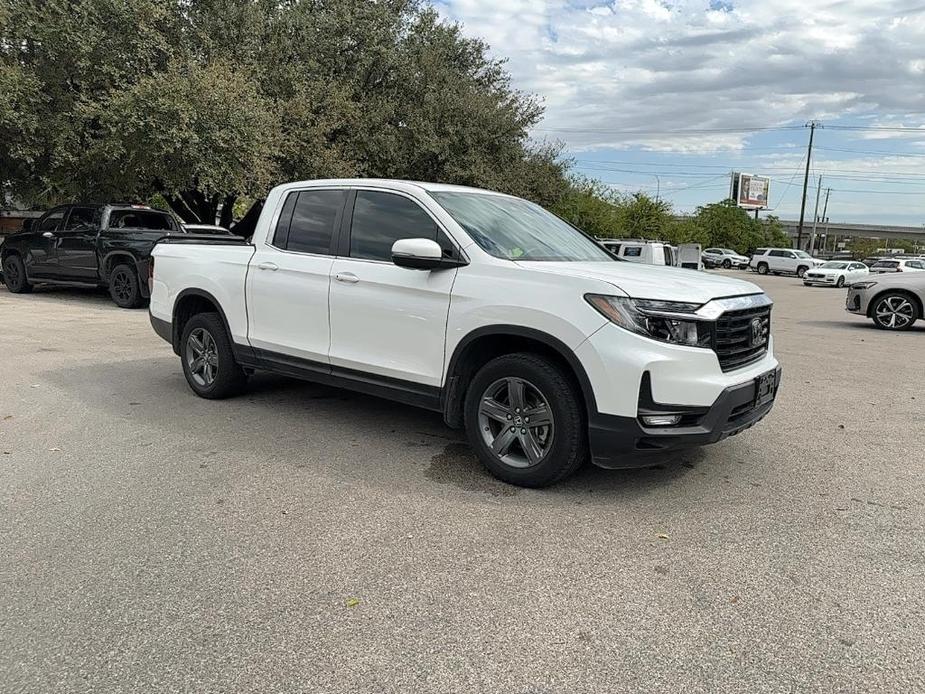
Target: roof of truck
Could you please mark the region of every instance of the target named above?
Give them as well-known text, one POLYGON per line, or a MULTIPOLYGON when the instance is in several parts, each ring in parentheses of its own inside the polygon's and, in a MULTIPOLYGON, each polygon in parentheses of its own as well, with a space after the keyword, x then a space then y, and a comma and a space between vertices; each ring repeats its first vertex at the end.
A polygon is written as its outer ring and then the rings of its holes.
POLYGON ((319 179, 285 183, 286 188, 294 187, 325 186, 339 185, 344 186, 372 186, 404 190, 415 188, 433 192, 464 192, 503 195, 503 193, 474 187, 451 184, 393 179, 371 178, 345 178, 343 179, 319 179))

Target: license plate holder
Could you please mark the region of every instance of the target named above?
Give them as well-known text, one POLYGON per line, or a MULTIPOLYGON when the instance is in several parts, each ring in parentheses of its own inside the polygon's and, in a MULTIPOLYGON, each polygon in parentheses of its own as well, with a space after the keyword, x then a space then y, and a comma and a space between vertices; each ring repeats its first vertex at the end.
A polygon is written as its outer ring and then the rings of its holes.
POLYGON ((776 370, 771 370, 755 378, 755 395, 754 406, 759 407, 773 400, 776 394, 776 387, 777 383, 776 370))

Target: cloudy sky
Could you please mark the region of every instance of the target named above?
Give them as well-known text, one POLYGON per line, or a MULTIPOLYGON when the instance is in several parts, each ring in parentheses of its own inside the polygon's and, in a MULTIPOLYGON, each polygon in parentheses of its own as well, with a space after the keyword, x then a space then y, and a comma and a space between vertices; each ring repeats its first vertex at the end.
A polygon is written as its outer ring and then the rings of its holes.
MULTIPOLYGON (((921 226, 925 223, 925 0, 463 0, 438 0, 437 7, 447 19, 460 22, 467 34, 487 40, 495 56, 506 57, 516 88, 542 96, 547 116, 532 135, 538 139, 562 140, 579 171, 625 190, 657 191, 683 212, 726 196, 730 169, 765 174, 772 177, 770 201, 774 213, 789 220, 798 217, 808 129, 803 126, 813 118, 824 126, 817 130, 811 170, 814 182, 822 173, 823 189, 832 188, 827 216, 834 221, 860 221, 921 226)), ((807 217, 811 219, 815 188, 810 189, 807 217)))

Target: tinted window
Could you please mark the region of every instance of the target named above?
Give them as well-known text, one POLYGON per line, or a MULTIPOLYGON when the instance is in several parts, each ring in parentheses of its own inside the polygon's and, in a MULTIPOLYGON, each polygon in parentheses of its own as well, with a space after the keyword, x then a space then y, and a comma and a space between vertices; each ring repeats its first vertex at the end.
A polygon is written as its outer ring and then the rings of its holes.
POLYGON ((96 212, 95 208, 83 207, 76 207, 71 209, 66 224, 65 229, 72 230, 82 230, 92 228, 94 224, 96 212))
POLYGON ((331 254, 332 241, 337 223, 347 194, 344 190, 299 191, 293 210, 286 249, 291 251, 320 254, 331 254))
POLYGON ((895 268, 899 266, 899 261, 878 261, 871 266, 874 268, 895 268))
POLYGON ((755 250, 755 255, 763 255, 767 253, 767 249, 759 248, 755 250))
POLYGON ((624 257, 640 257, 642 248, 638 246, 636 247, 627 247, 624 252, 624 257))
POLYGON ((37 231, 41 232, 48 231, 56 231, 63 218, 65 210, 58 210, 51 213, 40 221, 37 231))
POLYGON ((705 253, 716 254, 718 253, 718 249, 712 248, 710 248, 706 250, 705 253))
POLYGON ((775 257, 792 257, 787 252, 778 250, 773 250, 771 251, 770 251, 769 255, 775 257))
POLYGON ((150 210, 126 209, 122 210, 114 210, 110 213, 108 225, 110 229, 134 229, 157 230, 171 230, 175 228, 171 217, 167 213, 150 210))
POLYGON ((298 198, 299 192, 293 192, 288 195, 286 199, 279 217, 273 239, 273 245, 278 248, 285 249, 287 243, 293 209, 298 198))
POLYGON ((390 261, 392 245, 399 239, 414 238, 425 238, 434 240, 441 244, 446 256, 450 250, 446 241, 441 242, 440 230, 428 214, 415 202, 402 196, 388 193, 365 191, 358 191, 353 213, 350 242, 350 256, 356 258, 390 261))

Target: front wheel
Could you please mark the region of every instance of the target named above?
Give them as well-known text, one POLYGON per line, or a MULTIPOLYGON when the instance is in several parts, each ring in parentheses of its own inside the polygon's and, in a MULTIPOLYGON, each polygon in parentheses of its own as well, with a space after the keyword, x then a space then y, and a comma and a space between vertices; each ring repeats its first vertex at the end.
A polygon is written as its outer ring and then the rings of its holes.
POLYGON ((142 302, 142 297, 138 278, 134 269, 126 264, 121 264, 114 267, 109 278, 109 292, 112 299, 120 308, 138 308, 142 302))
POLYGON ((569 476, 583 464, 588 454, 582 402, 579 391, 560 366, 541 356, 528 353, 516 353, 499 357, 489 362, 478 372, 468 388, 465 405, 465 427, 470 443, 485 467, 496 477, 514 485, 537 488, 551 485, 569 476))
POLYGON ((873 322, 878 328, 886 330, 902 331, 910 329, 918 317, 917 310, 909 296, 901 293, 888 293, 877 298, 872 313, 873 322))
POLYGON ((845 280, 844 276, 839 276, 836 285, 837 288, 843 288, 845 285, 845 280))
POLYGON ((757 265, 757 270, 760 275, 767 275, 769 270, 769 266, 765 263, 761 263, 757 265))
POLYGON ((27 293, 32 290, 32 286, 28 281, 23 260, 17 255, 9 255, 3 263, 4 281, 8 289, 13 293, 27 293))
POLYGON ((247 376, 236 360, 231 343, 220 316, 216 313, 202 313, 194 316, 186 323, 181 339, 181 360, 184 373, 189 386, 198 396, 209 399, 220 399, 230 397, 241 392, 246 384, 247 376))
POLYGON ((804 266, 801 266, 797 268, 797 275, 799 278, 803 278, 808 268, 804 266))
POLYGON ((732 265, 731 261, 729 259, 725 259, 722 264, 723 269, 731 269, 732 265))

